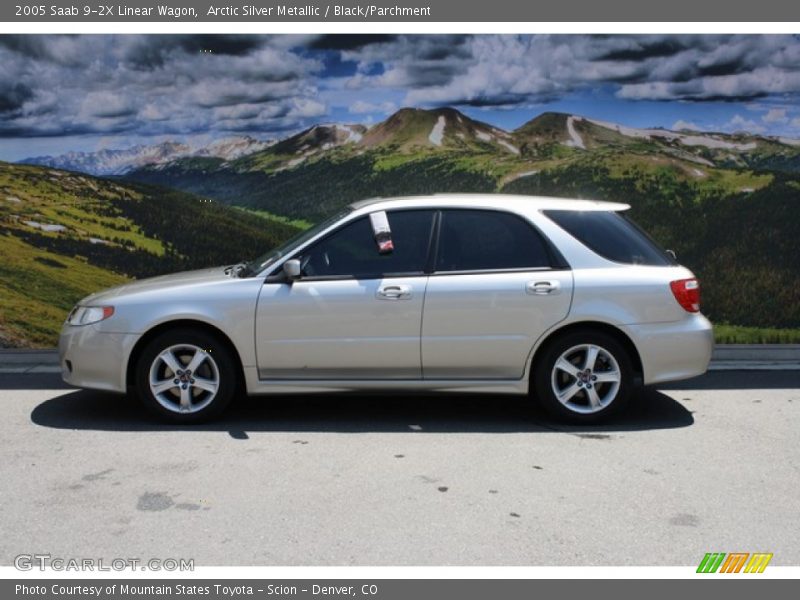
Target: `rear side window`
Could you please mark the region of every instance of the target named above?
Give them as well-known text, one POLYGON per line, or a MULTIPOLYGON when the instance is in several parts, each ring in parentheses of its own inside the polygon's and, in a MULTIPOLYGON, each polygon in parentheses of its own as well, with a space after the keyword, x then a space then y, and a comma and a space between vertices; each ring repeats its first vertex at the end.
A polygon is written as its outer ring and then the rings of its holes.
POLYGON ((658 266, 673 265, 674 261, 654 241, 629 219, 614 211, 582 211, 548 210, 543 213, 559 226, 603 258, 619 263, 658 266))
POLYGON ((510 269, 545 268, 550 267, 550 259, 546 246, 539 233, 528 223, 518 216, 503 212, 483 210, 444 210, 442 214, 439 242, 435 268, 437 272, 458 271, 476 271, 510 269))

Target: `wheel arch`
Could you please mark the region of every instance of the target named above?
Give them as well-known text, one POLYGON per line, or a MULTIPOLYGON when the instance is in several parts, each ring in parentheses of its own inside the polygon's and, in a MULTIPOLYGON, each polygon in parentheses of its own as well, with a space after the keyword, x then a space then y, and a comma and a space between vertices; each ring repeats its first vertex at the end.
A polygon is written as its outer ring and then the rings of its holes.
POLYGON ((135 344, 129 356, 126 368, 126 377, 125 381, 126 387, 131 386, 134 380, 136 365, 145 347, 156 337, 167 331, 184 327, 203 331, 219 339, 229 350, 236 366, 237 376, 237 387, 241 392, 246 389, 242 360, 236 347, 230 338, 218 328, 206 322, 192 319, 179 319, 161 323, 153 327, 144 333, 135 344))
POLYGON ((601 332, 611 336, 619 342, 628 353, 635 372, 634 376, 637 383, 642 381, 644 372, 640 354, 632 339, 621 329, 611 324, 599 321, 579 321, 567 324, 548 333, 535 350, 528 366, 529 386, 533 386, 533 373, 537 362, 546 351, 550 344, 562 336, 579 331, 592 331, 601 332))

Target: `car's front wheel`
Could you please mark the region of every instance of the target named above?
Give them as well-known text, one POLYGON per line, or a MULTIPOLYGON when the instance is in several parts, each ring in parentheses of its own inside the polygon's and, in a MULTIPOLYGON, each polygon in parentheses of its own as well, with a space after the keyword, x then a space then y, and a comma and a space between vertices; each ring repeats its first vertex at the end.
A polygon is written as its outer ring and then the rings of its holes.
POLYGON ((164 420, 177 423, 195 423, 210 420, 220 415, 233 398, 236 388, 237 371, 230 350, 214 336, 202 331, 181 328, 166 331, 149 342, 141 353, 135 369, 135 389, 139 398, 149 410, 164 420))
POLYGON ((628 402, 633 382, 633 367, 628 351, 613 337, 601 331, 578 331, 561 336, 548 345, 533 371, 535 380, 533 388, 539 401, 548 412, 561 419, 581 423, 598 421, 620 410, 628 402))

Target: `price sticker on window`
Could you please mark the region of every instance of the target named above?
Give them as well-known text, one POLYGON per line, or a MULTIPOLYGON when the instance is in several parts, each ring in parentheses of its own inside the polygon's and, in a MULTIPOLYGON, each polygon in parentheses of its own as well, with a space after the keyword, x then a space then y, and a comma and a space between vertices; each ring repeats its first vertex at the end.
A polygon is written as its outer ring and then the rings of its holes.
POLYGON ((386 254, 391 253, 394 249, 391 235, 391 231, 387 215, 385 211, 382 211, 369 214, 374 237, 380 254, 386 254))

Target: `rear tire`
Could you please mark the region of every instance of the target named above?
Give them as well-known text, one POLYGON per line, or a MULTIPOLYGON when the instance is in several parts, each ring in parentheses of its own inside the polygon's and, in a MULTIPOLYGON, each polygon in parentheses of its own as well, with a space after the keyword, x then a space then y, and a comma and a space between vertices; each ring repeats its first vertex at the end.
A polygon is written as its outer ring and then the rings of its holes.
POLYGON ((236 390, 237 372, 235 361, 227 346, 216 337, 204 331, 185 328, 178 328, 161 333, 147 344, 140 355, 135 370, 135 388, 137 396, 147 409, 162 420, 173 423, 188 424, 204 422, 218 417, 232 400, 236 390))
POLYGON ((624 346, 612 336, 600 331, 587 330, 571 332, 557 338, 548 344, 532 369, 534 379, 532 389, 543 408, 556 418, 574 423, 591 423, 603 420, 623 409, 629 401, 634 375, 632 360, 624 346))

